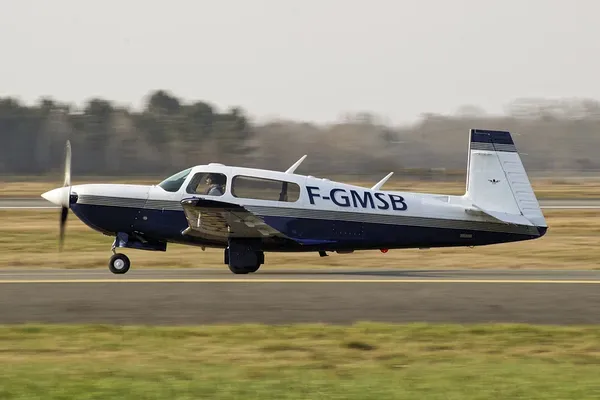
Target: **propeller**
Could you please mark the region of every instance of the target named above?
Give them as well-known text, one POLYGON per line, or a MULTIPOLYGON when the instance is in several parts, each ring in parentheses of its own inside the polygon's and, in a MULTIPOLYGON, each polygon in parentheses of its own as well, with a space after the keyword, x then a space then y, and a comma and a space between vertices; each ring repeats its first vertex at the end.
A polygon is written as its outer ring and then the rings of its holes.
POLYGON ((64 179, 63 188, 68 188, 67 190, 63 190, 64 196, 61 203, 60 226, 59 251, 62 251, 64 242, 64 237, 66 224, 69 210, 70 206, 71 186, 71 145, 69 140, 67 140, 66 145, 65 160, 64 179))

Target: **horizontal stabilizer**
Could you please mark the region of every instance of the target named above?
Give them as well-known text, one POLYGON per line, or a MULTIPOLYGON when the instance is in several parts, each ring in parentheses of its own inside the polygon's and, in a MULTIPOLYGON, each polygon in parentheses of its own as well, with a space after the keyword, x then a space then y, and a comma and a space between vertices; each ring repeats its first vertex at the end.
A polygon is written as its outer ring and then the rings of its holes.
POLYGON ((475 215, 486 215, 491 217, 503 223, 510 224, 520 225, 535 226, 532 222, 522 215, 518 214, 513 214, 495 211, 485 210, 473 204, 473 208, 468 208, 465 210, 468 214, 475 215))

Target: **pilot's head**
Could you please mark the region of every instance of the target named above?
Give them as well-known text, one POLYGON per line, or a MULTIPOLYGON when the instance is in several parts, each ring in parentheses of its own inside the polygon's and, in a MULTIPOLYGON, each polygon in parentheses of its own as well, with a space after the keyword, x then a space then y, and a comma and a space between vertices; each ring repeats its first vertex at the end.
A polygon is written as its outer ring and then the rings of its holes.
POLYGON ((221 176, 217 174, 208 174, 207 178, 206 179, 206 184, 209 185, 214 185, 212 184, 218 185, 222 185, 224 184, 223 180, 221 176))

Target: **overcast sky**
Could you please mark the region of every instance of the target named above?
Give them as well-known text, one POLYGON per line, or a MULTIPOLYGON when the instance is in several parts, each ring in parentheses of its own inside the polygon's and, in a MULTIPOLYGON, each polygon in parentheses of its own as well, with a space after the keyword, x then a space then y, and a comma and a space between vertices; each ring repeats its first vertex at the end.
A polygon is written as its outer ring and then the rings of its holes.
POLYGON ((95 95, 138 107, 151 90, 164 88, 187 100, 207 100, 220 107, 240 105, 255 117, 278 117, 318 121, 336 120, 341 112, 367 110, 386 116, 396 123, 413 120, 424 112, 454 113, 461 104, 475 104, 492 113, 500 113, 511 100, 520 97, 589 97, 600 99, 600 0, 175 0, 173 0, 0 0, 0 95, 16 96, 29 103, 46 94, 61 100, 79 103, 95 95))

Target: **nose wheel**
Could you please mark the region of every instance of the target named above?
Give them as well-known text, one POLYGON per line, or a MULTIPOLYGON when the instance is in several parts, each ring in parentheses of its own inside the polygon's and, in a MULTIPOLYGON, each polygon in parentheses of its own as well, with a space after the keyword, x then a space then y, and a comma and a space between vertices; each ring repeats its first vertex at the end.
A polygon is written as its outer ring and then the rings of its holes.
POLYGON ((117 253, 110 257, 109 264, 109 270, 114 274, 125 274, 129 270, 130 266, 130 260, 125 254, 117 253))

